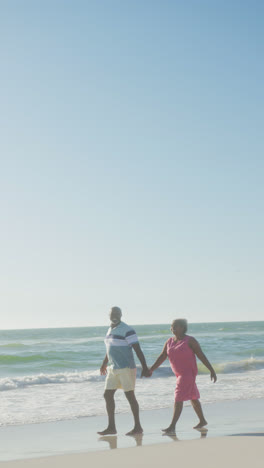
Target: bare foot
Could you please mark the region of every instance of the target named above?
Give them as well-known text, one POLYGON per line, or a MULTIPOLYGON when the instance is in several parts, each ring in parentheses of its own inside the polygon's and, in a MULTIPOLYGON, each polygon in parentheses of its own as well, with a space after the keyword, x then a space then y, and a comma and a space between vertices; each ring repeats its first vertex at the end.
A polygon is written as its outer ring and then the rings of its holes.
POLYGON ((127 433, 125 434, 128 436, 134 436, 140 434, 144 433, 143 432, 143 428, 141 426, 139 427, 134 427, 134 429, 133 429, 127 433))
POLYGON ((177 441, 180 439, 178 439, 175 431, 173 432, 165 432, 161 435, 164 437, 166 437, 166 436, 173 440, 173 441, 177 441))
POLYGON ((173 435, 177 434, 175 432, 175 427, 169 426, 168 428, 164 429, 161 430, 164 432, 164 435, 173 435))
POLYGON ((193 427, 195 429, 200 429, 207 425, 208 424, 206 420, 205 419, 201 421, 198 423, 199 424, 193 427))
POLYGON ((117 432, 115 428, 108 428, 110 427, 107 428, 103 431, 98 431, 97 433, 102 436, 107 435, 115 435, 117 432))

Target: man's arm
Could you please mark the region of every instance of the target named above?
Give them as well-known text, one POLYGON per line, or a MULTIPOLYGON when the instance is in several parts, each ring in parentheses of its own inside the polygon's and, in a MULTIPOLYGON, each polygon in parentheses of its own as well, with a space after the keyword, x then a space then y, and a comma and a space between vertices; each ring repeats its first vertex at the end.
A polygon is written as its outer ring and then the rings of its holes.
POLYGON ((207 368, 210 372, 211 376, 211 380, 213 380, 215 384, 217 378, 216 374, 212 366, 203 352, 197 340, 191 337, 189 341, 189 345, 196 355, 207 368))
POLYGON ((151 367, 150 369, 151 373, 159 367, 167 358, 167 342, 166 342, 163 348, 163 350, 162 352, 155 362, 151 367))
POLYGON ((141 377, 143 376, 148 377, 151 375, 149 370, 147 366, 145 358, 140 346, 139 342, 135 342, 137 343, 132 344, 133 349, 134 349, 139 360, 142 366, 142 372, 141 377))
POLYGON ((106 375, 107 373, 107 368, 108 358, 106 353, 104 360, 100 369, 100 374, 102 375, 106 375))

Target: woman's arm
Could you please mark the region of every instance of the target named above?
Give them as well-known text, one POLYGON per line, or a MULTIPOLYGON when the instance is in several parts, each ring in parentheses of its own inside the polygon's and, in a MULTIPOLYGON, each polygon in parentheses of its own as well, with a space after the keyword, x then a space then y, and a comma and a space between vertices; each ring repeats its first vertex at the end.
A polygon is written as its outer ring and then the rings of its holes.
POLYGON ((195 338, 191 337, 189 341, 189 345, 196 355, 207 368, 210 372, 211 376, 211 380, 215 381, 213 382, 215 383, 217 379, 216 373, 215 372, 212 366, 203 352, 198 342, 195 338))
POLYGON ((166 342, 163 348, 163 350, 162 352, 155 362, 151 367, 150 369, 151 373, 159 367, 167 358, 167 342, 166 342))

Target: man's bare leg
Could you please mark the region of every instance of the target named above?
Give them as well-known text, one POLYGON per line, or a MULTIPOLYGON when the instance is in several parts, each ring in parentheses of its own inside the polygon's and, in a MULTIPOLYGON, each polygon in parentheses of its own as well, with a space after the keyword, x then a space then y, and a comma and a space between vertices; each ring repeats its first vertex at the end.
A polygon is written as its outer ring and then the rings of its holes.
POLYGON ((106 406, 108 417, 108 427, 103 431, 99 431, 98 434, 104 436, 102 435, 107 435, 116 434, 115 417, 115 405, 114 394, 116 390, 105 390, 104 397, 106 402, 106 406))
POLYGON ((166 429, 162 429, 162 430, 165 434, 174 433, 175 433, 175 427, 178 420, 181 414, 183 407, 183 402, 181 401, 176 401, 174 406, 174 410, 173 417, 171 423, 166 429))
POLYGON ((199 419, 199 423, 193 428, 196 429, 200 429, 207 425, 208 424, 206 420, 205 419, 202 409, 201 404, 199 400, 191 400, 192 405, 199 419))
POLYGON ((143 432, 142 425, 141 427, 139 416, 139 406, 137 401, 135 395, 134 391, 127 391, 129 392, 125 392, 126 397, 130 405, 134 419, 134 428, 129 432, 125 435, 131 435, 142 434, 143 432))

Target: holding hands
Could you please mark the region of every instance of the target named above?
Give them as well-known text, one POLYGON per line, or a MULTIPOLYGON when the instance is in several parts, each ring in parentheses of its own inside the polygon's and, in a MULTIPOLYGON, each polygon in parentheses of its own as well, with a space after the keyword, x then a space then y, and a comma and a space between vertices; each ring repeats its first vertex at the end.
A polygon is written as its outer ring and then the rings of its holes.
POLYGON ((141 378, 143 377, 147 377, 147 378, 152 376, 152 371, 147 367, 143 367, 142 370, 141 374, 141 378))

